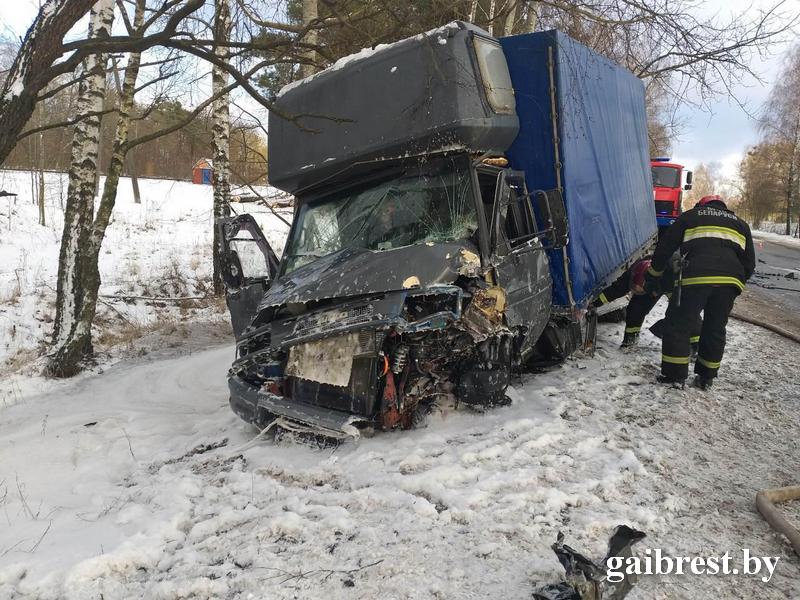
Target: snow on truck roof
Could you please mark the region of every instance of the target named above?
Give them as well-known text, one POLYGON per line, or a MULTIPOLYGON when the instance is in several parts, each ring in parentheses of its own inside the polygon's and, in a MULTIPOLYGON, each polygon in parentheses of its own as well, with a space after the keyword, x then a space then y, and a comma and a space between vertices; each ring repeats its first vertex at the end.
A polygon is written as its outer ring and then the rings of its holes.
MULTIPOLYGON (((384 44, 379 44, 371 48, 365 48, 353 54, 348 55, 339 59, 327 68, 302 79, 290 83, 286 85, 278 92, 277 97, 281 97, 286 93, 319 77, 324 75, 341 69, 351 63, 357 62, 368 58, 386 50, 411 41, 420 41, 428 37, 432 37, 438 35, 447 34, 451 31, 457 30, 461 28, 460 22, 453 21, 441 27, 424 32, 410 38, 406 38, 392 43, 384 44)), ((443 45, 447 43, 447 36, 438 38, 438 43, 443 45)))

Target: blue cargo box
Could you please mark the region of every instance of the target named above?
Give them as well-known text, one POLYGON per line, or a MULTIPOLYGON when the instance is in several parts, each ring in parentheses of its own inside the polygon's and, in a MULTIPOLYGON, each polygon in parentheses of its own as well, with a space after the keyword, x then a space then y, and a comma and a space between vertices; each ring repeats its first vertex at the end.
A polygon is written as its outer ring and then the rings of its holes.
MULTIPOLYGON (((554 131, 551 107, 549 58, 551 54, 555 94, 561 182, 569 224, 568 269, 575 305, 585 306, 620 275, 631 262, 644 254, 657 234, 649 153, 644 84, 630 72, 558 31, 549 31, 501 38, 515 92, 520 131, 507 154, 512 168, 525 171, 529 191, 557 189, 554 131)), ((561 251, 551 250, 550 255, 554 306, 570 308, 561 251)))

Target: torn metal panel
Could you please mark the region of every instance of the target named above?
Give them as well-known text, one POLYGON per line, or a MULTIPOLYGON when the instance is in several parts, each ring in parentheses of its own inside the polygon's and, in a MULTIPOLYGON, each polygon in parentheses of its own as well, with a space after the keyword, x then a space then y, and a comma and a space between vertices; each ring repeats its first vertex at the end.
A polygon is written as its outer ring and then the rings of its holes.
POLYGON ((476 341, 483 341, 491 335, 497 334, 502 331, 511 333, 505 326, 504 320, 506 305, 506 293, 500 286, 489 286, 491 287, 476 290, 469 305, 465 310, 462 322, 463 327, 471 334, 476 341))
POLYGON ((458 257, 460 264, 458 270, 459 274, 469 277, 477 277, 481 271, 481 267, 480 258, 478 254, 466 248, 461 248, 459 252, 458 257))
POLYGON ((345 333, 354 330, 385 330, 391 328, 400 332, 412 332, 443 328, 460 319, 463 291, 460 287, 452 285, 436 285, 429 288, 387 292, 373 297, 358 298, 293 316, 275 318, 271 325, 271 344, 276 347, 286 347, 299 343, 345 333))
POLYGON ((344 387, 349 384, 354 356, 362 353, 361 344, 358 333, 351 333, 296 345, 289 348, 289 356, 285 369, 286 375, 335 386, 344 387))
POLYGON ((295 400, 270 392, 257 389, 241 378, 236 376, 228 378, 231 394, 231 408, 244 419, 257 423, 263 427, 279 416, 316 428, 323 432, 330 430, 352 435, 353 427, 368 424, 370 419, 364 416, 313 405, 302 401, 295 400), (252 406, 259 413, 253 421, 252 406))
POLYGON ((506 313, 509 324, 513 326, 524 324, 537 320, 537 315, 550 305, 552 282, 550 277, 547 257, 543 248, 539 245, 534 245, 500 258, 496 268, 497 276, 497 284, 503 288, 507 295, 507 306, 506 313), (533 296, 534 302, 530 301, 533 296))

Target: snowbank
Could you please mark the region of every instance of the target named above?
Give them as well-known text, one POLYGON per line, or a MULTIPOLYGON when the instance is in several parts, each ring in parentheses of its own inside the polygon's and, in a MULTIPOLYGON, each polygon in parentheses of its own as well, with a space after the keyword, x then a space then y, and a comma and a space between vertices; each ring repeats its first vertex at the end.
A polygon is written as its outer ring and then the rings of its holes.
POLYGON ((753 230, 752 233, 754 238, 761 239, 778 243, 782 245, 794 247, 800 247, 800 238, 785 235, 785 234, 769 232, 767 231, 753 230))
MULTIPOLYGON (((134 204, 130 180, 123 177, 112 219, 100 254, 101 294, 183 297, 207 295, 210 284, 213 223, 211 186, 166 180, 140 179, 142 204, 134 204)), ((32 201, 31 175, 26 172, 0 171, 0 189, 17 193, 18 197, 0 198, 0 362, 0 372, 9 365, 8 360, 35 354, 52 330, 59 245, 63 224, 63 205, 67 189, 66 174, 46 173, 46 226, 38 226, 38 208, 32 201)), ((106 297, 100 302, 95 337, 111 336, 126 328, 145 328, 159 322, 227 318, 221 306, 195 302, 162 304, 123 301, 106 297)), ((236 210, 253 212, 276 251, 280 254, 288 228, 264 206, 258 203, 234 204, 236 210)), ((260 192, 268 198, 282 194, 273 188, 264 188, 260 192)), ((291 221, 291 209, 280 209, 282 217, 291 221)))

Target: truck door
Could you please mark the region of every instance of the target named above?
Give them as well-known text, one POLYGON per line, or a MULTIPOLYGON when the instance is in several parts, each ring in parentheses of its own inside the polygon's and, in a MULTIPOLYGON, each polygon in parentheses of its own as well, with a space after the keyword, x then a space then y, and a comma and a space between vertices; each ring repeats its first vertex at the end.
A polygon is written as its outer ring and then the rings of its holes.
POLYGON ((226 300, 229 310, 234 334, 237 340, 255 316, 259 302, 277 274, 278 260, 254 218, 249 214, 243 214, 234 217, 218 219, 216 224, 221 247, 217 249, 226 293, 226 300))
POLYGON ((506 292, 506 319, 510 327, 525 327, 527 331, 521 349, 523 353, 534 344, 547 324, 550 313, 552 283, 546 253, 539 238, 531 204, 525 184, 524 172, 507 170, 499 173, 490 229, 495 258, 497 282, 506 292))

